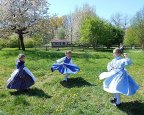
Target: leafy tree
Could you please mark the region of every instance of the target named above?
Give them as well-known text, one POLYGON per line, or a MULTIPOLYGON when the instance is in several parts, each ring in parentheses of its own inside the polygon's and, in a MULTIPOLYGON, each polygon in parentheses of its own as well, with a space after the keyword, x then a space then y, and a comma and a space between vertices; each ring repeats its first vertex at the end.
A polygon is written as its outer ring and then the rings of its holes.
POLYGON ((65 32, 63 28, 62 27, 58 29, 57 34, 57 38, 60 39, 65 39, 65 32))
POLYGON ((117 44, 121 43, 123 39, 124 31, 118 27, 112 25, 108 22, 100 18, 95 16, 96 17, 90 17, 83 21, 81 29, 81 42, 85 44, 88 43, 92 44, 94 49, 95 49, 98 43, 102 45, 104 45, 108 48, 110 48, 113 44, 117 44))
POLYGON ((95 49, 95 47, 97 44, 98 36, 96 35, 95 28, 96 28, 94 23, 96 22, 97 18, 98 17, 90 17, 86 19, 82 22, 81 26, 82 25, 80 30, 80 34, 81 38, 80 37, 80 42, 84 44, 93 44, 93 48, 95 49))
POLYGON ((50 19, 49 23, 50 21, 50 25, 52 37, 53 38, 57 36, 58 29, 61 27, 62 27, 63 23, 63 17, 57 17, 56 15, 51 18, 50 19))
POLYGON ((136 33, 134 32, 133 28, 129 27, 126 31, 125 33, 124 40, 124 44, 130 46, 136 45, 140 45, 140 40, 136 33))
POLYGON ((99 44, 104 45, 108 48, 109 48, 113 45, 119 45, 121 42, 122 44, 124 33, 123 29, 120 28, 116 26, 111 25, 110 23, 104 20, 103 19, 103 23, 102 28, 103 28, 101 33, 100 34, 101 37, 98 41, 99 44))
POLYGON ((144 50, 144 6, 141 10, 136 13, 132 20, 131 26, 133 30, 134 33, 135 31, 136 36, 140 39, 140 43, 143 50, 144 50))

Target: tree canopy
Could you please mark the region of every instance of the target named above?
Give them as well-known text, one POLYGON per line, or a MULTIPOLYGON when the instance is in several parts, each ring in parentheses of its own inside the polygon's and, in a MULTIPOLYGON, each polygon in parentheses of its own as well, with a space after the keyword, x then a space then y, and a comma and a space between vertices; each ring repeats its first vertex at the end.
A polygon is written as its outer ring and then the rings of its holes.
POLYGON ((114 26, 108 22, 96 16, 91 16, 93 17, 90 17, 84 20, 82 24, 80 34, 81 32, 81 37, 80 41, 85 44, 88 43, 88 44, 92 44, 94 48, 95 49, 98 43, 99 44, 104 45, 109 48, 111 45, 115 44, 119 44, 121 43, 123 39, 124 31, 121 29, 115 26, 114 26))
POLYGON ((133 28, 129 27, 126 31, 125 33, 124 40, 124 45, 128 46, 139 45, 140 45, 140 40, 136 33, 135 32, 133 28))

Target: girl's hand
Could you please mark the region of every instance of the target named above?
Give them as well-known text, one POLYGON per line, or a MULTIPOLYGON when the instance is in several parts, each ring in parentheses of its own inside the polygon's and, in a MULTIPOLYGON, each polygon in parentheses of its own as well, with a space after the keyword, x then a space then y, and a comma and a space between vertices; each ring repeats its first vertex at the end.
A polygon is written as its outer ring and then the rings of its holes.
POLYGON ((124 57, 127 58, 128 58, 128 54, 126 53, 124 53, 124 57))

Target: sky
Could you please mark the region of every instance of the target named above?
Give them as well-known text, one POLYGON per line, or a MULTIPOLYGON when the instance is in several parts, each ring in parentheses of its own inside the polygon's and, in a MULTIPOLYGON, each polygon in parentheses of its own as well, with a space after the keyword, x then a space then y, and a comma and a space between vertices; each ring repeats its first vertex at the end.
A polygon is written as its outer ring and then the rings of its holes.
POLYGON ((105 19, 110 20, 110 17, 115 14, 118 13, 125 15, 128 15, 129 17, 133 17, 137 11, 138 11, 144 7, 144 0, 49 0, 47 1, 51 4, 49 8, 49 13, 52 14, 58 14, 56 15, 61 16, 74 12, 74 11, 76 7, 82 7, 84 3, 85 5, 86 3, 95 8, 96 12, 96 14, 100 17, 105 19))

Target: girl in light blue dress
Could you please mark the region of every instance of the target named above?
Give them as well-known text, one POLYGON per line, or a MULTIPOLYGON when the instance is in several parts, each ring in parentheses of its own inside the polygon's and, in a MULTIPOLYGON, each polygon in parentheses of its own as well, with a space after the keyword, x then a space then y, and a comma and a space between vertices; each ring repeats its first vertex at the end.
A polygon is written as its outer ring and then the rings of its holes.
POLYGON ((131 64, 131 60, 129 59, 127 54, 124 54, 125 59, 121 57, 122 52, 121 51, 119 48, 117 48, 113 50, 113 54, 115 58, 110 62, 108 63, 107 68, 108 72, 104 72, 99 75, 100 80, 105 79, 103 83, 103 89, 108 92, 111 93, 113 93, 114 97, 111 101, 115 106, 120 106, 121 104, 120 98, 120 94, 124 94, 125 95, 130 96, 136 93, 136 92, 139 88, 139 86, 137 84, 127 72, 124 67, 129 65, 131 64))
POLYGON ((66 51, 65 54, 66 56, 60 59, 56 60, 56 63, 53 64, 51 68, 51 70, 52 72, 56 70, 58 70, 61 74, 65 74, 64 81, 68 82, 66 81, 68 81, 68 77, 70 74, 74 74, 78 72, 80 69, 77 65, 72 63, 72 57, 71 59, 72 52, 70 51, 66 51))

